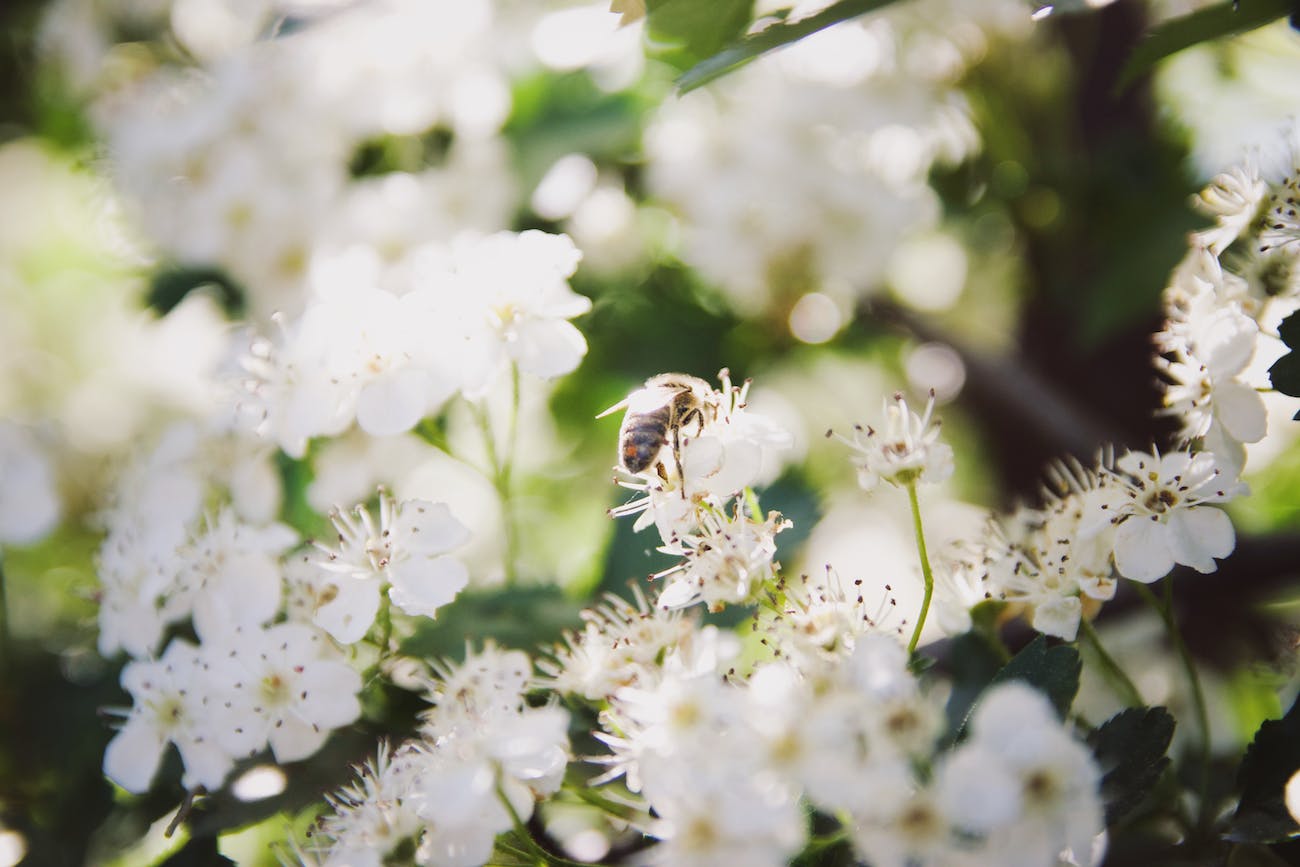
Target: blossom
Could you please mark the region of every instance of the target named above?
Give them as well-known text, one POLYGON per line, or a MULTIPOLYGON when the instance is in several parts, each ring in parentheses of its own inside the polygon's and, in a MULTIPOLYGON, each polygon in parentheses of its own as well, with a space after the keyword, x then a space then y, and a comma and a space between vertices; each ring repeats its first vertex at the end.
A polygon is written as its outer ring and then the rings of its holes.
MULTIPOLYGON (((451 513, 447 505, 421 500, 395 501, 381 488, 378 522, 363 505, 348 513, 334 511, 330 517, 338 533, 336 546, 317 545, 326 558, 316 561, 322 569, 360 582, 387 583, 391 601, 408 614, 434 617, 438 608, 450 602, 468 583, 468 570, 460 561, 443 553, 466 542, 469 532, 451 513)), ((329 612, 318 610, 317 615, 342 640, 359 638, 371 622, 363 616, 348 617, 349 612, 340 608, 329 612)), ((373 608, 368 597, 356 596, 359 607, 355 615, 373 608)))
POLYGON ((58 523, 63 508, 56 483, 55 467, 46 452, 32 433, 10 422, 0 422, 0 476, 5 482, 0 488, 0 544, 31 544, 46 536, 58 523))
POLYGON ((357 697, 362 685, 360 675, 347 664, 331 656, 329 645, 313 627, 295 623, 284 623, 265 628, 236 628, 210 650, 210 676, 221 701, 213 710, 218 720, 217 739, 233 755, 252 755, 269 744, 277 762, 292 762, 308 757, 323 745, 331 730, 355 721, 362 711, 357 697))
POLYGON ((855 427, 852 438, 839 437, 853 450, 860 487, 871 492, 881 480, 900 487, 907 487, 917 482, 936 483, 946 480, 953 472, 952 448, 939 440, 939 420, 931 420, 936 396, 931 392, 925 411, 921 416, 911 412, 901 393, 896 393, 891 401, 884 401, 885 422, 882 429, 855 427))
POLYGON ((669 579, 656 603, 664 608, 676 608, 702 601, 711 610, 716 611, 728 604, 742 604, 753 601, 766 585, 770 583, 778 566, 773 559, 776 553, 776 534, 792 525, 776 512, 770 512, 763 522, 750 517, 738 505, 730 517, 710 512, 704 514, 696 531, 678 538, 659 550, 684 557, 681 563, 653 577, 669 579))
POLYGON ((1234 167, 1214 177, 1209 184, 1193 201, 1199 210, 1216 219, 1216 227, 1198 233, 1198 240, 1217 255, 1221 254, 1241 236, 1257 218, 1268 191, 1268 186, 1253 165, 1234 167))
POLYGON ((1226 476, 1213 453, 1180 451, 1162 455, 1131 450, 1117 459, 1114 476, 1129 499, 1116 517, 1114 559, 1117 570, 1125 577, 1148 584, 1166 575, 1178 563, 1205 573, 1216 571, 1215 559, 1226 557, 1235 547, 1235 536, 1228 514, 1208 504, 1225 502, 1247 491, 1245 485, 1226 476))
POLYGON ((211 791, 218 789, 233 766, 235 754, 223 746, 218 737, 212 714, 218 704, 216 687, 209 677, 204 651, 178 638, 172 641, 160 659, 132 661, 122 670, 121 683, 134 702, 121 728, 107 747, 104 758, 104 773, 128 791, 140 794, 148 789, 168 743, 176 744, 185 769, 183 783, 188 788, 203 787, 211 791))

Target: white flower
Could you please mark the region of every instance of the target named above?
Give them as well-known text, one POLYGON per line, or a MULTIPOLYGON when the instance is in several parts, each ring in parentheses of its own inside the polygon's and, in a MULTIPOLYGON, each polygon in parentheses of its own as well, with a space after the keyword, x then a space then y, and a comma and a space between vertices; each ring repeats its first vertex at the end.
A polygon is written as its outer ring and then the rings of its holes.
POLYGON ((215 711, 218 741, 234 755, 252 755, 269 743, 277 762, 283 763, 307 758, 322 746, 332 730, 355 721, 362 711, 357 697, 362 685, 360 675, 345 663, 327 656, 330 647, 317 630, 303 624, 285 623, 262 629, 238 628, 210 652, 211 676, 223 700, 215 711))
POLYGON ((372 580, 357 580, 351 576, 322 569, 309 555, 292 558, 286 567, 285 574, 288 616, 291 621, 316 624, 342 644, 353 644, 365 637, 380 608, 381 582, 372 580))
POLYGON ((881 430, 856 427, 852 439, 840 437, 855 452, 854 461, 860 486, 867 491, 873 490, 881 480, 900 487, 907 487, 917 482, 936 483, 946 480, 953 473, 953 456, 951 447, 939 440, 939 420, 931 420, 936 396, 931 392, 924 414, 919 416, 911 411, 900 392, 884 402, 885 423, 881 430))
POLYGON ((209 678, 202 650, 182 640, 173 640, 160 659, 133 661, 122 670, 121 685, 132 696, 134 703, 121 729, 107 747, 104 758, 104 773, 130 792, 141 793, 148 789, 168 743, 175 743, 185 768, 183 783, 187 788, 203 787, 211 791, 219 789, 234 763, 234 754, 219 743, 211 714, 217 706, 216 690, 209 678))
POLYGON ((568 237, 531 230, 520 233, 503 232, 478 239, 462 237, 453 244, 447 263, 451 276, 440 314, 453 317, 465 346, 457 360, 462 389, 470 398, 483 396, 509 362, 516 363, 521 371, 545 378, 554 378, 575 370, 588 349, 584 336, 569 320, 591 310, 591 300, 570 290, 566 279, 573 274, 582 256, 568 237))
POLYGON ((60 518, 62 506, 56 483, 55 469, 51 460, 32 433, 10 422, 0 422, 0 491, 0 545, 25 545, 39 541, 54 529, 60 518))
POLYGON ((680 537, 658 550, 685 558, 680 564, 653 577, 670 579, 655 604, 665 608, 677 608, 700 602, 715 612, 728 604, 743 604, 754 601, 765 586, 772 581, 777 565, 773 561, 776 551, 776 534, 792 525, 776 512, 770 512, 763 522, 750 517, 738 505, 730 517, 710 511, 702 514, 699 526, 692 534, 680 537))
MULTIPOLYGON (((358 506, 351 513, 332 512, 331 519, 338 532, 337 546, 316 545, 327 555, 325 560, 317 561, 323 569, 358 581, 387 582, 391 601, 408 614, 434 617, 438 608, 450 602, 468 583, 468 571, 462 562, 443 553, 464 543, 468 537, 468 530, 453 517, 445 504, 420 500, 394 501, 381 488, 378 523, 364 506, 358 506)), ((348 617, 349 612, 341 610, 323 615, 326 622, 339 631, 341 640, 354 634, 364 617, 362 611, 370 608, 368 597, 357 597, 358 610, 348 617)))
POLYGON ((357 769, 358 781, 325 797, 332 812, 321 822, 321 832, 331 840, 326 863, 378 863, 399 844, 417 833, 420 822, 410 802, 410 787, 418 768, 411 749, 405 748, 393 751, 386 742, 380 742, 376 757, 357 769))
POLYGON ((1215 228, 1198 233, 1199 240, 1217 255, 1222 254, 1256 220, 1269 188, 1253 165, 1234 167, 1226 172, 1215 176, 1194 201, 1199 210, 1217 220, 1215 228))
POLYGON ((227 508, 209 519, 202 531, 178 551, 180 568, 173 604, 191 608, 196 632, 202 641, 217 640, 236 626, 258 627, 270 621, 279 610, 282 591, 282 572, 278 556, 298 542, 297 534, 289 527, 278 523, 263 527, 253 527, 239 521, 227 508))
POLYGON ((1235 547, 1235 535, 1228 514, 1207 504, 1224 502, 1246 492, 1245 484, 1233 481, 1222 472, 1213 453, 1174 452, 1163 456, 1132 450, 1117 459, 1115 476, 1130 500, 1116 517, 1114 563, 1122 576, 1148 584, 1166 575, 1178 563, 1205 573, 1216 571, 1215 559, 1226 557, 1235 547))

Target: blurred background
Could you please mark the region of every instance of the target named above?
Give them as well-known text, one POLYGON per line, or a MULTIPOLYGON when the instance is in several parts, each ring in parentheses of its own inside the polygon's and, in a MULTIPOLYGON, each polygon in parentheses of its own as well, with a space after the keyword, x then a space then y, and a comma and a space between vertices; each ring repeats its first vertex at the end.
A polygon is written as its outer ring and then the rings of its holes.
MULTIPOLYGON (((793 432, 795 444, 761 496, 795 523, 779 540, 788 572, 837 571, 904 588, 915 570, 905 505, 857 490, 842 447, 822 434, 877 418, 884 396, 935 392, 957 459, 957 476, 925 505, 939 541, 974 532, 984 513, 1036 495, 1046 461, 1070 454, 1088 460, 1106 442, 1140 447, 1169 438, 1152 356, 1162 292, 1192 230, 1207 223, 1188 204, 1210 177, 1275 139, 1300 109, 1300 35, 1284 22, 1180 52, 1125 89, 1118 72, 1149 26, 1205 4, 1132 0, 1036 16, 1022 0, 910 0, 823 32, 684 96, 673 77, 712 50, 710 19, 691 22, 688 35, 597 4, 545 0, 6 0, 0 9, 0 547, 4 594, 0 658, 0 864, 268 863, 267 843, 310 821, 311 807, 381 735, 410 728, 414 700, 399 691, 373 696, 362 725, 292 772, 274 797, 223 795, 190 830, 190 846, 162 838, 158 822, 182 797, 174 767, 150 796, 130 799, 102 779, 99 762, 111 732, 99 709, 130 703, 116 683, 123 660, 96 652, 96 555, 109 493, 132 456, 174 423, 207 416, 251 337, 300 312, 314 285, 363 280, 400 288, 419 248, 472 231, 535 228, 570 234, 585 257, 571 284, 594 304, 577 322, 590 347, 579 370, 554 382, 525 379, 517 473, 522 586, 493 595, 502 578, 501 511, 491 483, 444 453, 475 454, 471 417, 458 403, 413 433, 379 440, 354 431, 274 463, 284 514, 303 534, 321 533, 329 506, 366 500, 381 482, 401 496, 446 500, 476 535, 466 556, 477 588, 403 646, 412 655, 462 654, 467 637, 527 648, 574 625, 582 603, 664 567, 654 540, 606 516, 625 494, 611 483, 618 421, 594 416, 660 371, 754 379, 750 404, 793 432)), ((1242 746, 1290 679, 1288 607, 1299 556, 1300 454, 1290 420, 1300 402, 1269 393, 1269 435, 1248 458, 1253 497, 1233 504, 1239 551, 1216 573, 1179 584, 1189 642, 1215 673, 1216 732, 1242 746)), ((1159 637, 1121 595, 1098 624, 1158 679, 1159 637)), ((781 14, 762 1, 720 4, 713 16, 781 14)))

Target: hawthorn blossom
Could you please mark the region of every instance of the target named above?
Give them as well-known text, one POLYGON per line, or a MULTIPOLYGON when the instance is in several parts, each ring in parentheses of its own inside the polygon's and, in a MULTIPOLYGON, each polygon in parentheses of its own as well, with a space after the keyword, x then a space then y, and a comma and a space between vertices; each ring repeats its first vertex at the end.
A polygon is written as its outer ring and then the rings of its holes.
POLYGON ((407 614, 434 617, 438 608, 450 602, 468 583, 468 571, 463 563, 445 553, 468 540, 468 530, 453 516, 445 504, 420 500, 396 501, 380 489, 378 522, 362 504, 348 513, 334 511, 330 517, 338 533, 336 545, 315 544, 326 556, 315 562, 325 571, 364 584, 364 593, 351 588, 346 594, 358 607, 317 605, 314 620, 345 644, 357 641, 368 629, 379 606, 375 600, 382 584, 386 584, 391 601, 407 614))
POLYGON ((857 469, 859 485, 866 491, 872 491, 882 480, 899 487, 907 487, 917 482, 938 483, 946 480, 953 473, 953 457, 951 447, 939 440, 939 421, 932 418, 936 398, 932 390, 923 415, 912 413, 901 393, 896 393, 891 400, 884 400, 885 423, 882 429, 855 427, 852 438, 840 437, 854 452, 854 464, 857 469))
POLYGON ((131 793, 147 792, 168 744, 175 743, 184 766, 183 784, 191 790, 200 786, 212 792, 220 788, 234 763, 236 753, 226 748, 219 737, 219 724, 212 715, 219 703, 219 690, 209 676, 205 651, 181 639, 173 640, 159 659, 136 660, 124 666, 120 684, 133 698, 133 706, 125 714, 124 723, 106 749, 103 764, 105 774, 131 793))
POLYGON ((296 623, 284 623, 265 628, 237 627, 211 646, 209 676, 221 703, 211 709, 217 721, 217 739, 234 756, 252 755, 269 745, 277 763, 301 760, 313 754, 322 746, 332 730, 356 721, 362 711, 357 695, 363 685, 359 673, 333 655, 331 646, 315 628, 296 623))
POLYGON ((738 505, 731 516, 708 512, 703 514, 698 528, 689 535, 681 536, 658 550, 683 557, 681 563, 652 577, 668 580, 656 603, 664 608, 678 608, 701 601, 714 612, 729 604, 744 604, 753 602, 774 577, 779 564, 775 563, 776 535, 792 524, 773 511, 762 521, 749 516, 738 505))
POLYGON ((1205 574, 1218 568, 1215 560, 1229 556, 1235 545, 1235 535, 1228 514, 1210 504, 1222 503, 1247 492, 1247 487, 1224 472, 1213 453, 1180 451, 1164 454, 1131 451, 1117 458, 1113 475, 1129 499, 1115 518, 1114 564, 1122 576, 1148 584, 1159 579, 1180 563, 1205 574))

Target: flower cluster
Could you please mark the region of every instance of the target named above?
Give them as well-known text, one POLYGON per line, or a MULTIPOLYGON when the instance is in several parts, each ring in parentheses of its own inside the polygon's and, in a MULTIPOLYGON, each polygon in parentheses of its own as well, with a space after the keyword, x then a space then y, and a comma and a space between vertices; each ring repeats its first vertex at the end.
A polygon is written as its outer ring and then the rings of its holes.
POLYGON ((626 406, 627 412, 620 435, 623 461, 618 469, 636 480, 618 482, 643 496, 611 511, 614 516, 638 515, 635 530, 656 526, 664 543, 660 551, 683 558, 679 564, 653 577, 669 579, 658 604, 673 608, 703 602, 711 609, 754 601, 774 574, 775 536, 790 524, 774 512, 762 517, 750 487, 771 475, 779 452, 790 445, 790 436, 765 417, 746 410, 749 382, 734 387, 726 369, 720 373, 721 391, 695 377, 670 373, 655 377, 610 411, 626 406))
POLYGON ((277 342, 259 342, 247 364, 254 377, 252 403, 267 433, 290 455, 302 456, 309 438, 339 435, 355 422, 366 433, 383 436, 408 431, 457 393, 473 399, 482 397, 512 364, 524 372, 551 379, 574 370, 587 350, 584 337, 568 320, 590 310, 590 300, 571 291, 567 283, 581 256, 567 236, 530 231, 459 239, 453 246, 433 245, 422 251, 421 264, 400 293, 362 284, 346 287, 322 284, 302 316, 285 326, 277 342))
POLYGON ((1239 472, 1246 459, 1245 445, 1261 441, 1267 432, 1267 413, 1260 389, 1268 383, 1263 373, 1269 362, 1285 351, 1274 330, 1280 318, 1295 309, 1300 298, 1300 226, 1295 217, 1296 190, 1300 182, 1300 142, 1293 141, 1283 170, 1265 172, 1253 160, 1217 176, 1196 200, 1201 210, 1215 219, 1214 227, 1192 234, 1188 254, 1175 271, 1163 298, 1168 322, 1157 336, 1159 368, 1165 379, 1165 411, 1180 421, 1180 436, 1216 453, 1223 464, 1239 472))
POLYGON ((332 812, 321 820, 321 862, 330 865, 379 863, 403 841, 418 837, 415 862, 433 867, 470 867, 488 862, 497 836, 532 815, 535 801, 558 790, 569 760, 568 713, 555 705, 531 707, 524 697, 531 685, 531 663, 523 652, 501 650, 490 644, 478 653, 470 653, 462 664, 442 666, 437 680, 430 682, 428 699, 434 706, 424 714, 420 735, 392 751, 381 745, 377 759, 361 771, 359 782, 329 797, 332 812))
POLYGON ((1217 570, 1216 560, 1228 556, 1235 546, 1235 534, 1228 515, 1216 506, 1246 492, 1246 487, 1209 452, 1174 451, 1163 455, 1134 450, 1103 461, 1093 470, 1076 463, 1055 466, 1041 508, 1022 507, 1004 519, 994 521, 982 548, 983 592, 1025 611, 1036 630, 1073 641, 1082 616, 1094 617, 1102 604, 1114 596, 1119 576, 1147 584, 1163 578, 1178 564, 1206 573, 1217 570))
MULTIPOLYGON (((652 864, 784 864, 806 845, 808 833, 800 801, 842 819, 858 856, 874 864, 940 863, 963 858, 976 862, 1049 863, 1064 849, 1090 858, 1093 839, 1102 829, 1097 769, 1086 749, 1069 735, 1042 696, 1016 683, 990 690, 974 712, 966 740, 949 752, 938 747, 943 707, 907 670, 907 655, 895 637, 875 631, 832 660, 821 658, 765 663, 743 680, 718 675, 719 658, 706 653, 703 665, 685 665, 671 654, 651 671, 643 662, 634 681, 608 694, 598 737, 612 748, 601 783, 621 776, 647 812, 643 830, 662 842, 651 853, 652 864)), ((622 623, 607 620, 608 639, 629 640, 622 623)))

